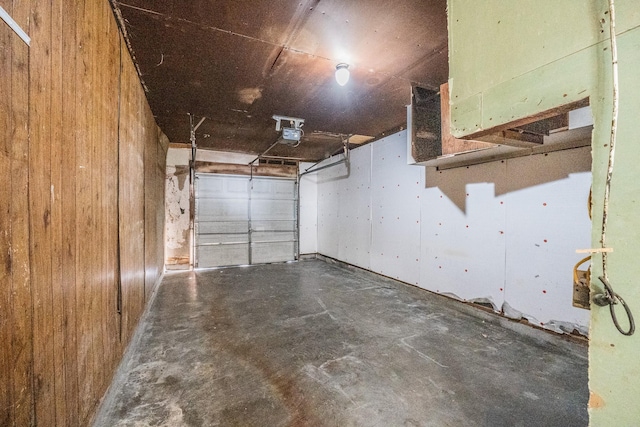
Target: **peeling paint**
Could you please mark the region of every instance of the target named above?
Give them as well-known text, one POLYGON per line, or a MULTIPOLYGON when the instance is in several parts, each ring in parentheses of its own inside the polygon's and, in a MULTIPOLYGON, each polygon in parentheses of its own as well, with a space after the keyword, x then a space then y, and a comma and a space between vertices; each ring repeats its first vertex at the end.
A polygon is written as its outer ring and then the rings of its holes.
POLYGON ((168 265, 188 262, 189 258, 189 227, 190 207, 188 177, 188 169, 180 166, 168 166, 166 178, 166 261, 168 265))

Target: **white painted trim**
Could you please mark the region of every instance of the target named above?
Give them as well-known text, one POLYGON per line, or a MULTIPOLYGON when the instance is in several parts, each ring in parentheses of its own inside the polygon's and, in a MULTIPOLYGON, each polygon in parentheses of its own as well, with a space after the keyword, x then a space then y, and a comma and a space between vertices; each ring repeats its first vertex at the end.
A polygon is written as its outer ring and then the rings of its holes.
POLYGON ((0 5, 0 18, 7 23, 22 40, 29 46, 31 39, 26 33, 0 5))

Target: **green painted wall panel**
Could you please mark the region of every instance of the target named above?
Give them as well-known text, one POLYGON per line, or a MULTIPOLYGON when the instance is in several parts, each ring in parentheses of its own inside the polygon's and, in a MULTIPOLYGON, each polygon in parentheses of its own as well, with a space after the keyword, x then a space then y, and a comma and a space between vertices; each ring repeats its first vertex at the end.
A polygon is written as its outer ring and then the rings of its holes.
POLYGON ((607 42, 601 42, 596 49, 583 50, 528 73, 500 83, 480 93, 458 102, 452 101, 452 125, 455 136, 459 137, 524 117, 562 105, 587 98, 598 83, 597 79, 610 78, 608 68, 601 73, 585 73, 584 70, 591 68, 593 63, 600 60, 606 54, 603 50, 607 42))
MULTIPOLYGON (((477 2, 469 0, 449 0, 450 76, 453 133, 461 136, 534 114, 589 96, 595 123, 592 142, 594 191, 592 245, 599 248, 612 105, 611 64, 606 0, 528 0, 515 3, 496 0, 477 2)), ((611 190, 607 244, 615 250, 609 257, 608 271, 611 284, 631 307, 640 323, 640 120, 640 2, 636 0, 616 0, 620 79, 620 110, 616 159, 611 190)), ((590 413, 592 426, 640 426, 640 332, 629 338, 615 331, 608 309, 594 306, 591 311, 589 386, 593 395, 590 413)), ((601 256, 594 256, 593 278, 602 272, 601 256)), ((601 292, 602 287, 596 279, 591 286, 601 292)), ((619 309, 620 320, 624 325, 624 313, 619 309)))
MULTIPOLYGON (((640 321, 640 263, 638 259, 640 248, 640 82, 638 77, 640 68, 640 28, 622 35, 618 39, 619 56, 620 102, 619 127, 611 192, 607 244, 615 250, 608 257, 608 269, 611 284, 631 307, 638 321, 640 321)), ((592 426, 635 426, 640 425, 640 332, 631 337, 622 336, 614 328, 607 308, 593 308, 591 320, 590 359, 590 389, 602 399, 603 407, 591 409, 592 426)), ((608 151, 608 124, 611 114, 604 114, 598 122, 602 129, 593 145, 594 159, 599 159, 594 165, 594 210, 601 213, 608 151)), ((600 239, 601 214, 598 214, 593 229, 593 245, 597 246, 600 239)), ((601 274, 601 257, 593 265, 595 274, 601 274)), ((618 312, 622 324, 626 327, 624 312, 619 306, 618 312)))
POLYGON ((452 113, 452 117, 455 122, 451 126, 456 126, 460 123, 466 123, 462 129, 468 133, 478 128, 482 122, 482 94, 477 94, 477 95, 469 97, 453 106, 455 113, 452 113))
POLYGON ((505 123, 565 104, 581 100, 589 96, 590 90, 597 82, 598 75, 594 73, 584 73, 583 70, 588 69, 601 55, 602 43, 599 48, 584 50, 550 63, 544 67, 537 68, 531 72, 500 83, 493 87, 487 89, 482 95, 483 110, 482 115, 481 129, 489 129, 499 123, 505 123))
POLYGON ((450 57, 450 77, 455 80, 460 100, 484 90, 496 84, 521 75, 592 45, 604 39, 599 18, 606 9, 605 2, 590 0, 520 0, 516 2, 506 2, 502 0, 484 0, 480 2, 472 0, 449 1, 450 57), (560 42, 557 38, 558 30, 571 34, 560 42), (464 36, 463 32, 470 33, 473 37, 464 36), (586 16, 598 18, 585 20, 586 16), (474 58, 471 63, 467 58, 474 58), (559 18, 562 22, 559 29, 559 18))
MULTIPOLYGON (((467 0, 449 0, 450 78, 453 134, 459 137, 495 125, 496 121, 508 121, 512 117, 525 116, 538 109, 536 97, 541 82, 564 88, 569 97, 580 99, 584 93, 580 87, 593 87, 592 78, 602 77, 593 67, 594 62, 604 66, 606 51, 600 52, 608 43, 608 23, 607 2, 603 0, 526 1, 518 3, 518 8, 507 8, 502 0, 490 0, 483 2, 481 7, 467 0), (531 94, 525 94, 518 99, 505 99, 514 107, 514 111, 497 118, 494 111, 486 111, 487 106, 494 105, 494 98, 512 92, 514 86, 531 88, 531 94), (475 114, 468 108, 470 103, 477 103, 476 97, 481 97, 482 111, 475 114), (544 75, 551 73, 555 76, 550 79, 544 75), (461 113, 455 112, 457 105, 461 113), (539 83, 531 85, 532 80, 539 83)), ((640 25, 640 4, 635 0, 617 0, 618 34, 623 35, 640 25)), ((543 105, 568 103, 568 99, 547 99, 543 105)), ((546 93, 558 96, 554 89, 546 93)))

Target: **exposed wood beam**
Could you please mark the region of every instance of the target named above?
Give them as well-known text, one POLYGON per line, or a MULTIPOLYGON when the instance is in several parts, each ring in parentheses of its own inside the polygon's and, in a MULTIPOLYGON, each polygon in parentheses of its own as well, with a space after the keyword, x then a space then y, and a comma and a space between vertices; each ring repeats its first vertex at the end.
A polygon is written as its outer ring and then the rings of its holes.
POLYGON ((448 83, 444 83, 440 87, 441 113, 442 155, 453 155, 466 152, 481 150, 494 147, 494 145, 489 143, 476 140, 472 140, 455 138, 451 133, 451 124, 450 99, 448 83))
POLYGON ((251 166, 243 164, 219 163, 196 161, 195 166, 196 172, 201 173, 216 173, 238 175, 270 176, 275 177, 296 177, 298 172, 297 166, 291 165, 257 164, 253 167, 253 173, 251 170, 251 166))
POLYGON ((495 144, 514 146, 512 147, 528 148, 538 146, 543 144, 545 136, 507 129, 494 133, 477 137, 474 139, 484 142, 495 144))
POLYGON ((535 147, 513 151, 505 152, 497 152, 494 154, 489 154, 478 157, 468 157, 464 154, 446 159, 434 160, 420 164, 426 166, 434 166, 439 170, 444 170, 475 165, 490 162, 515 158, 573 149, 590 146, 592 141, 589 139, 583 139, 581 140, 564 142, 551 145, 542 145, 535 147))

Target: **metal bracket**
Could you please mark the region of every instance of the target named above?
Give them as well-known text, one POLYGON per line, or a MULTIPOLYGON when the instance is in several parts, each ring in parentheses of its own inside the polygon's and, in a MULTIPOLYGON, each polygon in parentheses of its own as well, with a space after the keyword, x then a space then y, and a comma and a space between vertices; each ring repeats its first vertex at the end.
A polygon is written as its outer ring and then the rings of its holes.
POLYGON ((304 124, 304 119, 293 117, 283 116, 277 115, 273 115, 272 117, 276 122, 276 131, 280 132, 281 128, 281 121, 289 121, 292 127, 296 129, 301 129, 304 124))

